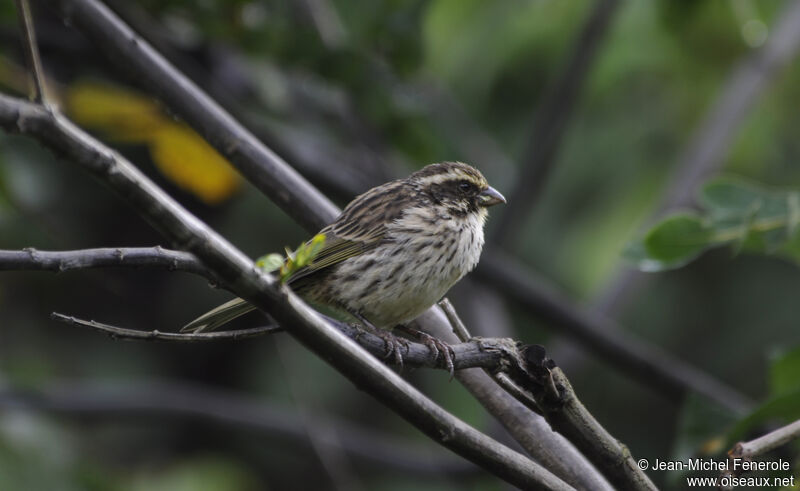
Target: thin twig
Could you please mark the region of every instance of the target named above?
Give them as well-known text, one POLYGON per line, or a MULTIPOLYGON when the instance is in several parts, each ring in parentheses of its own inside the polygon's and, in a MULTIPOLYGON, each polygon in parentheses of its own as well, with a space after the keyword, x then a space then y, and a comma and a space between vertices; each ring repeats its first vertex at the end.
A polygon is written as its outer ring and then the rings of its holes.
MULTIPOLYGON (((533 397, 513 382, 506 373, 484 369, 487 374, 499 385, 526 407, 537 414, 541 415, 541 411, 533 397)), ((445 298, 438 303, 450 323, 456 336, 463 342, 469 341, 472 337, 458 314, 449 299, 445 298)))
POLYGON ((47 95, 45 79, 40 57, 37 43, 33 18, 31 12, 29 0, 16 0, 19 21, 22 33, 24 52, 30 75, 32 80, 31 89, 31 99, 35 102, 47 106, 49 102, 47 95))
POLYGON ((366 356, 363 349, 329 325, 287 287, 281 285, 273 278, 264 274, 241 252, 181 206, 130 163, 57 113, 28 102, 0 94, 0 127, 34 137, 57 153, 82 167, 114 190, 168 239, 196 255, 220 280, 221 284, 270 315, 291 334, 357 385, 361 387, 422 431, 429 437, 505 480, 522 488, 537 487, 553 489, 569 489, 566 484, 544 468, 493 440, 444 410, 372 356, 366 356))
MULTIPOLYGON (((800 419, 764 435, 749 441, 741 442, 736 443, 728 453, 729 460, 740 459, 752 460, 752 458, 766 453, 775 449, 793 440, 800 438, 800 419)), ((741 466, 737 467, 732 465, 730 475, 738 475, 737 469, 741 470, 741 466)))
POLYGON ((453 329, 454 334, 463 342, 472 338, 472 337, 465 325, 456 312, 454 307, 448 298, 444 297, 439 303, 439 304, 453 329))
MULTIPOLYGON (((178 333, 155 330, 143 330, 124 328, 91 320, 85 320, 53 312, 50 319, 71 325, 86 328, 106 334, 115 339, 188 343, 227 340, 237 340, 285 331, 281 326, 273 325, 246 329, 203 333, 178 333)), ((500 338, 483 338, 452 345, 454 368, 460 370, 479 368, 491 371, 503 370, 519 372, 520 360, 519 350, 524 348, 511 340, 500 338)), ((323 316, 327 322, 351 339, 355 341, 377 358, 385 359, 386 363, 396 363, 395 357, 388 357, 386 342, 381 337, 352 325, 332 318, 323 316)), ((428 345, 408 340, 403 346, 403 366, 413 368, 449 369, 440 357, 432 359, 428 345)))
MULTIPOLYGON (((0 387, 0 408, 5 411, 16 409, 27 412, 44 411, 65 416, 79 418, 83 424, 109 422, 117 426, 125 420, 138 425, 145 421, 177 418, 181 420, 198 420, 202 423, 210 422, 232 431, 239 431, 251 437, 265 438, 272 442, 276 439, 303 443, 307 441, 305 431, 296 413, 279 405, 240 393, 176 381, 105 383, 61 380, 50 382, 42 387, 23 389, 0 387)), ((336 439, 321 434, 322 442, 331 449, 343 452, 361 461, 399 472, 406 472, 433 478, 440 474, 473 475, 480 470, 462 459, 456 458, 435 446, 412 445, 382 433, 374 428, 369 428, 325 414, 312 414, 312 418, 326 420, 338 429, 336 439)))
POLYGON ((52 320, 62 322, 70 325, 84 327, 107 334, 114 339, 124 339, 150 341, 199 342, 246 339, 272 333, 285 331, 281 326, 265 326, 247 329, 202 333, 182 333, 166 332, 157 330, 147 331, 124 328, 102 323, 92 320, 85 320, 53 312, 50 316, 52 320))

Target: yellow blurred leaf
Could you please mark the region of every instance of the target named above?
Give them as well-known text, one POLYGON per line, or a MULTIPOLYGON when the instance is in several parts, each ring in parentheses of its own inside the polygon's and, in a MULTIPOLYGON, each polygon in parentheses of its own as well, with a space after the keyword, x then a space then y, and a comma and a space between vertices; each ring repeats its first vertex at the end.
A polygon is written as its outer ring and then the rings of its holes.
POLYGON ((160 171, 177 185, 193 193, 208 204, 217 204, 231 196, 237 189, 240 181, 238 175, 226 160, 192 130, 183 125, 171 124, 162 126, 151 141, 151 154, 160 171))
POLYGON ((226 160, 185 124, 176 122, 166 116, 154 100, 124 88, 92 82, 80 82, 69 87, 66 92, 66 103, 68 114, 80 125, 101 131, 113 140, 147 144, 157 168, 170 180, 180 187, 192 193, 208 204, 217 204, 228 198, 238 189, 239 177, 226 160))
POLYGON ((67 88, 65 100, 68 114, 78 124, 85 127, 101 130, 111 138, 119 141, 146 142, 164 124, 174 124, 166 119, 157 104, 153 100, 123 88, 91 82, 79 82, 67 88))

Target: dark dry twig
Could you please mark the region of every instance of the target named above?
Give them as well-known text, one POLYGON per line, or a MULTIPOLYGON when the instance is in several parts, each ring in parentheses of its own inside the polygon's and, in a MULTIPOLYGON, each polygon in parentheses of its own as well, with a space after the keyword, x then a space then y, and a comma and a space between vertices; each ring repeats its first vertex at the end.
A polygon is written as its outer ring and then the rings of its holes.
MULTIPOLYGON (((499 385, 527 408, 537 414, 541 415, 541 411, 536 402, 531 395, 522 389, 505 373, 501 371, 484 368, 484 371, 499 385)), ((472 337, 458 314, 449 299, 445 298, 438 303, 450 323, 456 336, 463 342, 469 341, 472 337)))
POLYGON ((16 0, 16 5, 18 13, 19 21, 22 32, 23 45, 26 61, 32 81, 31 88, 31 100, 37 103, 47 106, 49 102, 46 89, 46 84, 38 48, 33 20, 29 0, 16 0))
POLYGON ((53 312, 50 316, 52 320, 58 321, 70 325, 84 327, 107 334, 114 339, 123 339, 151 341, 199 342, 229 340, 239 340, 285 331, 279 326, 265 326, 247 329, 200 333, 178 333, 155 330, 147 331, 119 327, 91 320, 85 320, 53 312))

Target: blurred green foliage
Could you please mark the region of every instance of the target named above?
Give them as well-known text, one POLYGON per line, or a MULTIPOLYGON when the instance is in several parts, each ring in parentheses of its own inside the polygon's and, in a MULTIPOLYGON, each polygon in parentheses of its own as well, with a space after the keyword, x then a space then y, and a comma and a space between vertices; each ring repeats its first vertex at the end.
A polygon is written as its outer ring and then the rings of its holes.
MULTIPOLYGON (((219 84, 251 120, 270 129, 283 146, 355 179, 376 173, 338 155, 381 155, 396 166, 395 175, 440 159, 471 161, 501 192, 511 188, 518 169, 476 157, 468 128, 477 128, 511 162, 519 162, 530 138, 533 116, 563 65, 594 2, 438 0, 318 1, 141 0, 109 2, 123 14, 157 32, 183 59, 219 84)), ((797 258, 789 195, 771 188, 799 189, 800 64, 791 62, 754 104, 725 156, 725 170, 748 181, 717 180, 706 186, 704 212, 671 219, 640 242, 639 257, 663 267, 687 264, 684 268, 652 276, 618 317, 629 330, 702 367, 758 401, 758 408, 744 420, 694 398, 679 406, 582 353, 577 356, 554 354, 590 411, 637 456, 653 459, 723 450, 729 439, 785 420, 797 412, 797 363, 791 347, 800 345, 795 304, 800 278, 795 262, 750 251, 778 251, 797 258), (779 229, 758 231, 759 219, 784 219, 779 229), (740 255, 708 249, 725 243, 741 249, 740 255), (768 356, 778 348, 788 354, 769 367, 768 356), (717 233, 735 229, 743 233, 721 241, 717 233)), ((746 35, 748 26, 771 28, 779 18, 782 2, 662 1, 622 3, 601 45, 537 206, 518 227, 517 240, 501 245, 587 303, 606 292, 608 279, 622 267, 624 247, 639 236, 691 135, 740 61, 759 48, 758 36, 746 35)), ((275 339, 197 346, 122 343, 50 323, 46 314, 56 311, 129 327, 173 330, 226 298, 195 278, 155 272, 106 270, 54 275, 39 273, 0 274, 0 382, 31 387, 73 378, 109 380, 119 384, 171 377, 257 394, 298 409, 323 410, 404 442, 430 443, 297 346, 288 363, 279 361, 275 339), (299 379, 303 397, 293 398, 286 377, 299 379)), ((331 478, 308 445, 286 445, 236 429, 212 429, 193 423, 165 425, 155 421, 101 423, 0 408, 0 489, 287 489, 300 482, 307 488, 331 488, 331 478)), ((0 140, 0 249, 158 245, 163 239, 105 188, 24 138, 1 135, 0 140)), ((116 141, 111 143, 187 206, 253 258, 309 237, 248 184, 226 202, 211 206, 163 176, 145 145, 116 141)), ((37 21, 45 65, 58 93, 91 78, 130 88, 138 82, 107 63, 80 35, 39 7, 37 21)), ((494 478, 419 476, 344 459, 366 489, 500 489, 494 478)), ((495 431, 480 405, 443 373, 405 373, 448 409, 481 429, 495 431)), ((0 85, 6 91, 23 94, 13 1, 0 3, 0 85)), ((558 347, 557 339, 527 315, 513 311, 516 338, 558 347)), ((669 475, 652 476, 669 486, 669 475)))
POLYGON ((680 214, 669 217, 649 230, 641 241, 632 243, 627 250, 627 257, 644 271, 661 271, 686 265, 707 250, 724 245, 730 245, 737 251, 775 254, 779 253, 797 260, 800 256, 798 229, 800 222, 800 191, 780 191, 768 190, 754 183, 732 178, 720 178, 704 184, 699 200, 704 207, 704 215, 692 214, 680 214))

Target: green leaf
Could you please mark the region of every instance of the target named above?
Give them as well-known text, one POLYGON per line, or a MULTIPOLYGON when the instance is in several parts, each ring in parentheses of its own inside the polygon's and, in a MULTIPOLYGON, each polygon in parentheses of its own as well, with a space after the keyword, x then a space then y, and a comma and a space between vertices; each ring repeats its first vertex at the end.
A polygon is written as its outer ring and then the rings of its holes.
POLYGON ((658 272, 672 269, 679 266, 660 260, 649 255, 646 249, 643 241, 634 241, 627 244, 622 254, 624 259, 630 263, 635 265, 639 270, 646 272, 658 272))
POLYGON ((700 217, 686 214, 669 217, 651 230, 645 237, 643 243, 643 249, 647 257, 661 264, 665 267, 678 267, 688 263, 714 244, 711 230, 705 225, 700 217))
POLYGON ((326 238, 324 234, 318 234, 309 241, 301 245, 296 251, 295 256, 296 265, 298 268, 306 266, 311 263, 316 256, 322 249, 326 238))
POLYGON ((652 228, 643 239, 628 246, 625 252, 625 257, 643 271, 660 271, 684 266, 710 248, 726 245, 732 246, 735 255, 742 251, 771 254, 781 254, 800 262, 800 238, 797 232, 800 227, 800 191, 770 190, 756 184, 732 177, 721 177, 708 182, 701 190, 700 201, 705 207, 702 215, 686 214, 669 217, 652 228))
POLYGON ((285 283, 293 273, 302 268, 308 266, 323 248, 326 238, 324 234, 318 234, 309 241, 302 244, 293 252, 286 248, 286 258, 280 268, 280 279, 281 283, 285 283))
POLYGON ((265 272, 270 273, 276 271, 281 268, 284 263, 284 257, 277 253, 271 253, 257 259, 256 266, 265 272))
POLYGON ((712 213, 721 214, 740 214, 744 215, 750 213, 754 206, 766 198, 766 192, 761 188, 751 183, 733 177, 724 177, 710 181, 703 186, 700 195, 700 200, 712 213))

